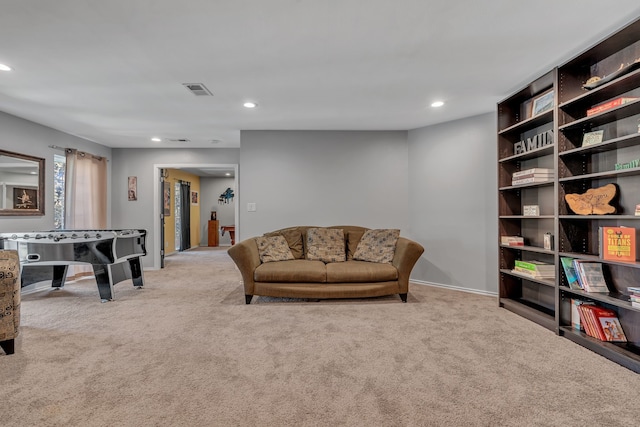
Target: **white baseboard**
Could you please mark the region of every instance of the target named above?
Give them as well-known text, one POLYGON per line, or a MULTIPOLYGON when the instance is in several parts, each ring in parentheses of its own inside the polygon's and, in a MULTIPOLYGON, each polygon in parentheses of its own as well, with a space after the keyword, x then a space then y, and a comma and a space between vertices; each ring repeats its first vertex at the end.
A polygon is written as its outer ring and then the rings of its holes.
POLYGON ((482 295, 496 297, 498 296, 497 292, 482 291, 480 290, 469 288, 465 288, 461 287, 430 282, 410 279, 410 283, 420 285, 426 286, 430 286, 444 288, 458 291, 465 292, 482 295))

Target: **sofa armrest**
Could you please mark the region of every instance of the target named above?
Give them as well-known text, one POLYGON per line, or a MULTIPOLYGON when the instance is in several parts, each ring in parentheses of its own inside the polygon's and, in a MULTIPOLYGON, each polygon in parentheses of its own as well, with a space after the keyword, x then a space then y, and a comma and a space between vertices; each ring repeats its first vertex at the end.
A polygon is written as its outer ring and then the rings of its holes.
POLYGON ((253 295, 254 289, 254 271, 261 263, 257 246, 254 238, 249 238, 230 247, 227 252, 236 264, 242 276, 244 285, 245 295, 253 295))
POLYGON ((418 243, 403 237, 399 237, 396 247, 394 258, 392 264, 398 271, 398 281, 400 288, 400 293, 407 293, 410 274, 415 264, 424 251, 424 248, 418 243))

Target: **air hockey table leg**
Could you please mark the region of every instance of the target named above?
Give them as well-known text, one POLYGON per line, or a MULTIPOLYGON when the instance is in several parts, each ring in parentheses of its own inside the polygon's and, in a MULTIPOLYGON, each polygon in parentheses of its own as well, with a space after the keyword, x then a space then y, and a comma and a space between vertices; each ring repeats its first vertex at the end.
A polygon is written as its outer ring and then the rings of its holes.
POLYGON ((108 266, 104 265, 96 265, 92 265, 99 292, 100 298, 103 303, 113 299, 113 284, 110 277, 109 273, 108 266))
POLYGON ((53 277, 51 287, 54 288, 59 289, 63 287, 67 276, 68 265, 53 265, 53 277))
POLYGON ((128 259, 131 272, 131 278, 134 286, 138 288, 143 287, 144 283, 143 271, 141 265, 139 257, 128 259))

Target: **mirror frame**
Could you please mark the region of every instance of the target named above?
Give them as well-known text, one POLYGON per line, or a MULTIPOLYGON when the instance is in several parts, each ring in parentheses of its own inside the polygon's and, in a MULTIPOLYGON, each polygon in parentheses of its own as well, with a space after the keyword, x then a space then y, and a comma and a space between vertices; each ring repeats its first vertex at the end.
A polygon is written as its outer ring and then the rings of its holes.
POLYGON ((38 182, 37 209, 0 209, 0 216, 44 216, 45 212, 45 190, 45 159, 4 150, 0 150, 0 156, 6 156, 31 161, 38 163, 38 173, 39 171, 38 182))

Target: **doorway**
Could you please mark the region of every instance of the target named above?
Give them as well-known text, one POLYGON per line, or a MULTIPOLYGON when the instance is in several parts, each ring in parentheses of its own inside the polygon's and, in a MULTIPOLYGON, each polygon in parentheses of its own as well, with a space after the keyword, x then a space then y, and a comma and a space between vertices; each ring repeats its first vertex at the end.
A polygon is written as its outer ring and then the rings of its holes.
MULTIPOLYGON (((150 249, 154 253, 153 269, 159 269, 164 267, 164 240, 162 236, 164 229, 163 225, 165 221, 163 206, 164 203, 161 189, 163 188, 162 177, 162 170, 169 169, 175 169, 184 171, 202 178, 210 178, 216 176, 216 174, 222 174, 233 178, 236 199, 234 205, 234 210, 233 215, 236 228, 236 235, 238 235, 239 225, 238 168, 238 164, 154 164, 154 225, 153 242, 150 249)), ((211 211, 210 207, 200 203, 201 218, 207 218, 211 215, 211 211)), ((192 242, 192 246, 199 245, 200 242, 192 242)), ((167 218, 167 220, 174 221, 174 219, 167 218)), ((177 191, 171 191, 175 194, 177 191)))

